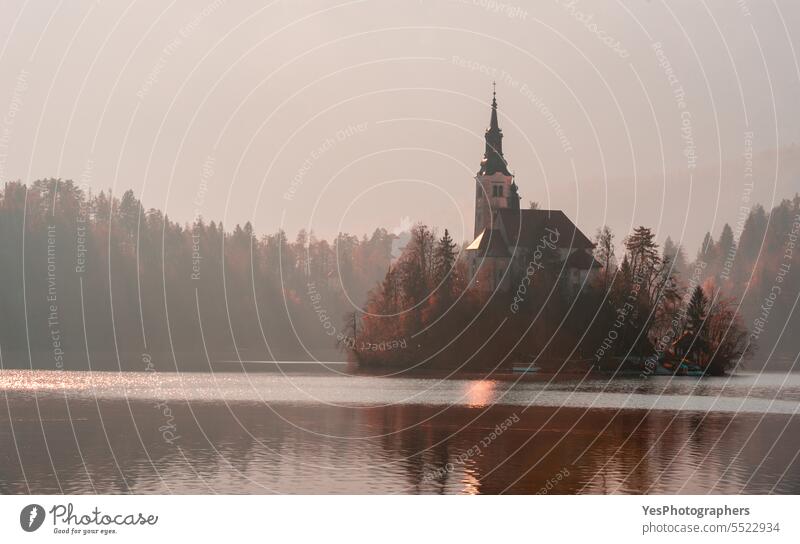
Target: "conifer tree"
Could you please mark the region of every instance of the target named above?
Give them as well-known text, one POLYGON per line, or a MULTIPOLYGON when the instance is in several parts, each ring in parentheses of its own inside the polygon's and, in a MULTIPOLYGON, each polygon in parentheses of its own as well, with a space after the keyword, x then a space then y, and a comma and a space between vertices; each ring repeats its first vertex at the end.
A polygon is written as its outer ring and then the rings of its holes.
POLYGON ((655 236, 649 228, 641 226, 634 229, 634 232, 625 241, 625 246, 631 257, 630 262, 631 270, 634 276, 642 277, 647 270, 655 267, 659 261, 658 247, 654 240, 655 236))
POLYGON ((444 282, 450 276, 456 257, 456 245, 449 234, 446 228, 444 234, 437 244, 434 259, 435 257, 434 281, 438 284, 444 282))
POLYGON ((686 330, 695 336, 699 336, 703 328, 704 319, 706 319, 708 307, 708 299, 705 294, 702 287, 698 284, 693 291, 687 310, 687 317, 686 330))

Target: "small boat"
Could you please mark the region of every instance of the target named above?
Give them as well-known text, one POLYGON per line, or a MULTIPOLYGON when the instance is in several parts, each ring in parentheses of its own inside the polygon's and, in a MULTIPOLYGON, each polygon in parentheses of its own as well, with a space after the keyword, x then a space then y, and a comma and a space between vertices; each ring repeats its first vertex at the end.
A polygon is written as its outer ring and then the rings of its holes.
POLYGON ((700 377, 705 374, 703 368, 695 364, 688 364, 684 362, 670 361, 664 361, 656 368, 655 375, 670 376, 687 376, 700 377))
POLYGON ((686 375, 691 376, 700 377, 705 375, 705 371, 700 365, 691 364, 687 366, 687 371, 686 375))
POLYGON ((527 366, 513 366, 511 370, 515 373, 524 373, 522 374, 536 373, 542 369, 532 364, 527 366))
POLYGON ((658 376, 675 376, 675 370, 667 365, 660 364, 654 369, 653 375, 658 376))

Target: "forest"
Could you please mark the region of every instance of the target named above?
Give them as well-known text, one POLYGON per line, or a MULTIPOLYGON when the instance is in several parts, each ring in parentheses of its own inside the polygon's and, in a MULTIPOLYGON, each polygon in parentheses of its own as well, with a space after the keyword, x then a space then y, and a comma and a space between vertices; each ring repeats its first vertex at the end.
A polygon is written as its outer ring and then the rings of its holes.
POLYGON ((159 370, 238 370, 238 365, 214 365, 216 361, 343 359, 334 337, 343 328, 342 318, 353 305, 365 302, 366 286, 377 284, 389 267, 394 236, 379 228, 369 238, 340 234, 331 242, 315 238, 313 233, 300 232, 291 242, 283 232, 257 237, 249 223, 227 230, 223 224, 200 219, 192 225, 180 225, 156 209, 145 210, 130 190, 118 198, 105 191, 92 195, 69 181, 49 179, 34 182, 29 188, 18 182, 6 182, 0 195, 0 351, 5 368, 113 369, 144 370, 150 365, 159 370))
POLYGON ((556 266, 537 278, 538 285, 515 314, 504 296, 485 297, 471 289, 463 249, 449 234, 419 224, 400 236, 379 227, 369 237, 340 233, 330 242, 302 230, 291 241, 284 232, 257 234, 250 223, 229 227, 202 219, 182 226, 157 209, 145 209, 131 190, 118 197, 106 190, 93 195, 70 181, 49 179, 32 183, 6 182, 0 196, 0 364, 6 368, 137 370, 238 370, 240 366, 220 362, 244 360, 355 360, 364 366, 439 367, 492 368, 539 354, 585 360, 598 366, 627 353, 645 359, 680 342, 685 333, 703 341, 690 343, 708 351, 735 337, 729 359, 745 351, 778 360, 796 355, 800 347, 797 312, 793 312, 800 289, 800 253, 794 248, 800 227, 800 196, 785 200, 770 211, 756 205, 734 226, 725 225, 716 241, 709 233, 693 259, 668 237, 661 246, 646 226, 618 235, 603 227, 596 235, 595 259, 602 264, 578 293, 566 296, 557 289, 560 279, 556 266))
MULTIPOLYGON (((622 252, 618 256, 616 236, 607 226, 597 230, 594 243, 595 268, 577 292, 565 291, 566 276, 559 257, 553 255, 536 277, 535 286, 519 305, 509 294, 498 291, 484 297, 471 288, 466 265, 446 232, 441 239, 424 225, 416 225, 401 257, 391 267, 380 286, 371 291, 361 321, 360 340, 349 347, 352 355, 365 366, 384 367, 501 370, 515 364, 543 366, 561 372, 577 369, 631 370, 647 376, 664 364, 675 371, 694 367, 698 373, 722 374, 741 364, 746 367, 761 347, 760 361, 771 360, 770 368, 790 368, 798 350, 798 337, 786 331, 797 330, 800 320, 794 310, 800 291, 800 255, 796 249, 800 226, 800 196, 783 201, 768 214, 759 204, 751 209, 734 229, 726 223, 717 242, 707 233, 695 258, 690 261, 682 247, 668 237, 660 248, 651 229, 641 225, 622 238, 622 252)), ((511 285, 521 285, 520 277, 511 277, 511 285)))

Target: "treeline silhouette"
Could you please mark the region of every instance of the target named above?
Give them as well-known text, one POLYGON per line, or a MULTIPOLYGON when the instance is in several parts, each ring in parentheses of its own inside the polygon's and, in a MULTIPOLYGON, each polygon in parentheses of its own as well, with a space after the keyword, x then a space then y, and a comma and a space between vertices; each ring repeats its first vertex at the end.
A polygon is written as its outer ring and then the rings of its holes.
POLYGON ((298 360, 342 358, 334 341, 343 329, 342 319, 352 303, 361 304, 369 287, 381 280, 390 262, 394 235, 378 228, 370 238, 341 234, 331 242, 315 238, 312 233, 301 232, 290 242, 283 232, 257 237, 249 223, 226 231, 221 223, 198 221, 192 225, 180 225, 155 209, 145 210, 130 190, 118 198, 104 191, 93 196, 70 181, 50 179, 33 182, 30 188, 19 182, 6 182, 0 194, 0 351, 4 368, 209 370, 209 359, 215 370, 238 369, 237 364, 216 364, 226 360, 298 360))
MULTIPOLYGON (((654 372, 661 362, 672 360, 676 373, 681 361, 712 374, 722 374, 762 347, 761 359, 773 359, 772 368, 789 368, 800 347, 800 338, 785 331, 799 330, 800 320, 795 309, 800 289, 800 197, 781 202, 768 214, 757 205, 740 219, 738 245, 732 228, 726 224, 717 243, 708 233, 695 260, 689 263, 683 249, 668 237, 662 250, 650 228, 640 226, 623 239, 622 259, 616 255, 615 235, 608 227, 598 230, 595 241, 595 260, 601 265, 579 291, 570 290, 558 255, 544 255, 542 270, 532 280, 523 301, 517 305, 513 292, 480 293, 468 287, 464 263, 451 254, 448 234, 436 243, 435 234, 422 224, 415 228, 401 258, 388 271, 382 284, 371 292, 361 322, 361 330, 349 347, 352 356, 364 365, 376 367, 490 369, 530 363, 562 369, 564 360, 582 361, 600 368, 654 372)), ((521 285, 523 270, 510 270, 512 286, 521 285)))
POLYGON ((707 232, 694 262, 695 269, 700 269, 703 282, 714 286, 741 306, 741 313, 748 328, 760 346, 759 358, 783 359, 783 366, 788 368, 795 364, 800 348, 800 336, 794 332, 800 330, 800 307, 797 302, 800 291, 800 194, 790 199, 784 199, 768 213, 761 205, 756 205, 733 226, 725 224, 717 241, 707 232), (703 269, 700 263, 707 263, 703 269))
POLYGON ((651 230, 642 226, 622 239, 623 254, 616 255, 617 237, 607 227, 597 231, 595 258, 602 265, 583 288, 575 293, 561 288, 562 273, 553 254, 516 310, 511 312, 512 294, 489 295, 471 290, 463 251, 446 230, 441 236, 424 225, 414 226, 400 258, 392 258, 401 239, 381 228, 368 237, 340 234, 330 243, 302 230, 291 242, 283 232, 258 236, 249 223, 226 231, 223 224, 201 220, 182 226, 155 209, 145 210, 131 190, 118 198, 107 192, 90 194, 70 181, 47 179, 26 185, 8 181, 0 193, 0 354, 4 368, 164 370, 238 370, 237 360, 333 360, 348 356, 366 365, 487 368, 534 359, 580 358, 602 366, 628 354, 644 359, 676 347, 712 346, 729 341, 728 358, 758 344, 761 357, 789 357, 800 351, 796 305, 800 284, 800 251, 796 248, 800 219, 800 197, 783 201, 769 213, 757 205, 732 228, 726 224, 718 241, 707 235, 694 261, 687 258, 683 249, 669 238, 659 247, 651 230), (686 343, 686 330, 702 341, 686 343))

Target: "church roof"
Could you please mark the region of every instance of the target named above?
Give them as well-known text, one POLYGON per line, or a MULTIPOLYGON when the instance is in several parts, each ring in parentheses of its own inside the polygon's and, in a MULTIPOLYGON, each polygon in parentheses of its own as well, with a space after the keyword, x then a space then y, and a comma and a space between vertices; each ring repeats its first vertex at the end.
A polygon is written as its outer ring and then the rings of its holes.
POLYGON ((500 231, 496 229, 484 229, 466 249, 468 251, 478 251, 481 256, 488 257, 503 257, 508 258, 510 256, 505 239, 500 231))
POLYGON ((497 213, 497 221, 502 223, 502 227, 507 237, 509 246, 518 246, 526 248, 534 248, 541 243, 542 236, 547 236, 552 241, 552 237, 547 230, 558 232, 557 239, 554 243, 558 248, 585 249, 590 250, 595 246, 561 210, 546 210, 528 209, 524 210, 500 209, 497 213))

